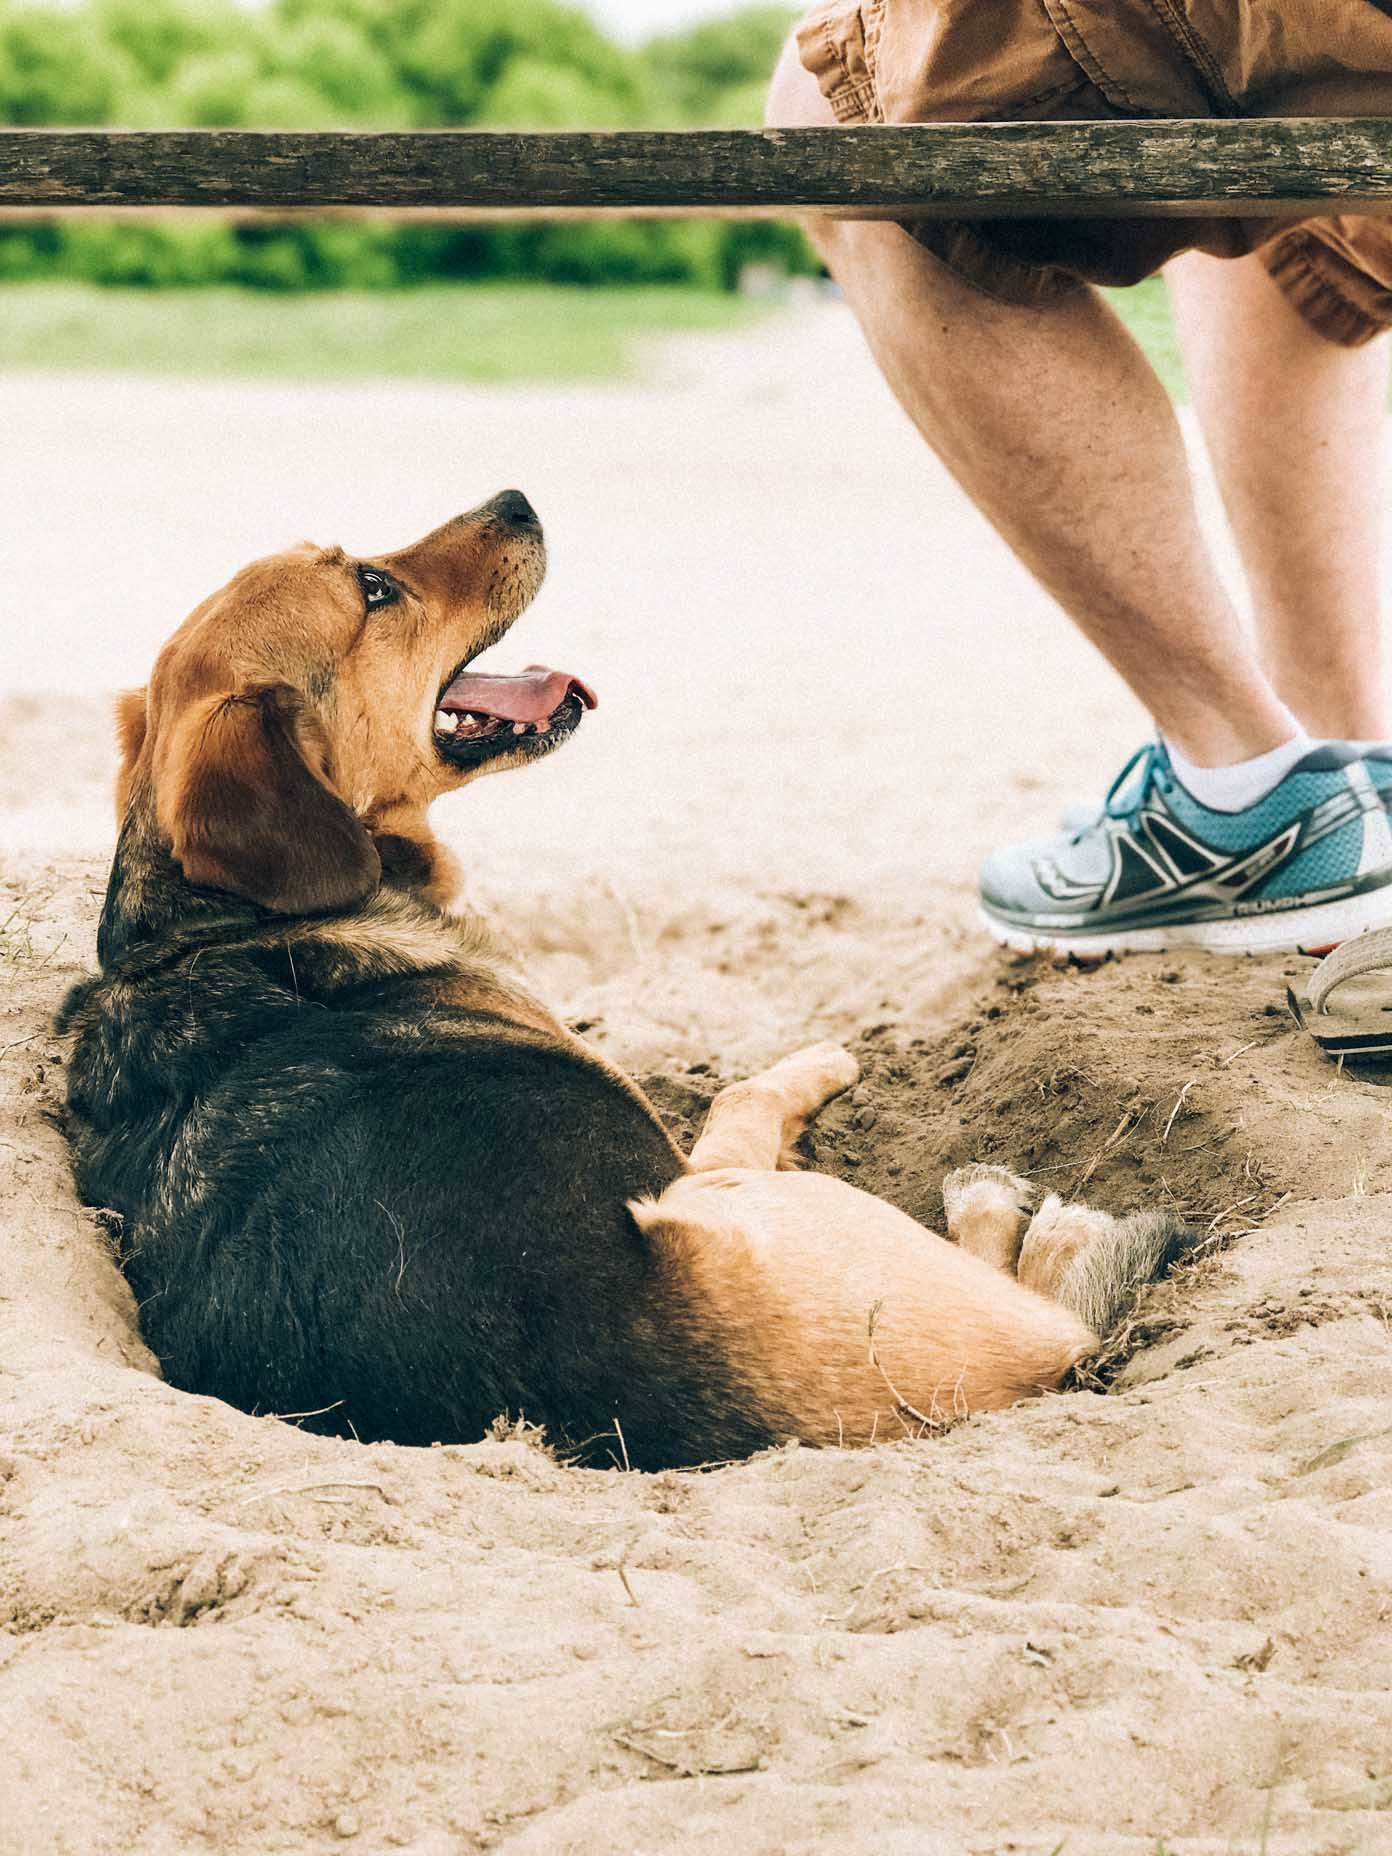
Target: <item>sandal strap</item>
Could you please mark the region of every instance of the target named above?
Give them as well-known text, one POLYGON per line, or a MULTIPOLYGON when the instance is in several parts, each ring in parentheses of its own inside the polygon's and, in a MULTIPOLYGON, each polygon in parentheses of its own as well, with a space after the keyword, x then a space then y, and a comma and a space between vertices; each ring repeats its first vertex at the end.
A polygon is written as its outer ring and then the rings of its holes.
POLYGON ((1317 1013, 1325 1011, 1329 997, 1336 987, 1348 980, 1369 973, 1392 968, 1392 926, 1367 931, 1342 944, 1320 961, 1309 977, 1306 987, 1306 998, 1311 1009, 1317 1013))

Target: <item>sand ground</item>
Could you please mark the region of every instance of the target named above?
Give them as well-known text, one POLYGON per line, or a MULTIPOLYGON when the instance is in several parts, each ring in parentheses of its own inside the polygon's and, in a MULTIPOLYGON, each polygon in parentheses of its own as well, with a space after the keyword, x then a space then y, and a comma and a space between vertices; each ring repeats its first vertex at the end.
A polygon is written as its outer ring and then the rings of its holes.
POLYGON ((956 496, 888 403, 841 311, 659 356, 647 387, 559 392, 261 387, 0 377, 7 589, 0 745, 0 1192, 0 1760, 0 1850, 32 1856, 211 1851, 806 1852, 1052 1856, 1369 1856, 1392 1849, 1392 1160, 1385 1076, 1338 1073, 1304 1045, 1279 1008, 1290 960, 1137 959, 1087 974, 1006 960, 977 937, 970 903, 976 858, 1098 787, 1143 733, 1135 708, 956 496), (391 546, 512 481, 532 494, 552 538, 552 583, 499 662, 553 661, 588 677, 603 705, 563 756, 439 808, 478 906, 515 942, 543 993, 638 1073, 683 1133, 719 1083, 816 1036, 844 1037, 866 1075, 814 1132, 809 1156, 936 1222, 944 1167, 993 1156, 1112 1208, 1169 1201, 1213 1233, 1212 1253, 1149 1299, 1095 1386, 865 1454, 787 1450, 697 1476, 569 1470, 526 1434, 423 1452, 344 1445, 169 1390, 152 1371, 99 1221, 76 1205, 50 1112, 62 1093, 63 1053, 47 1022, 87 962, 110 843, 108 693, 139 678, 176 619, 241 561, 302 533, 365 551, 391 546))

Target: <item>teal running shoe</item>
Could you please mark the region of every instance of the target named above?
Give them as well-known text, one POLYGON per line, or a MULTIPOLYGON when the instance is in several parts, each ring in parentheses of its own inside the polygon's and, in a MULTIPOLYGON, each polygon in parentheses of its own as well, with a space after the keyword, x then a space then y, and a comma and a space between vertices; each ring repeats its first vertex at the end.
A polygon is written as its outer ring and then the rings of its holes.
POLYGON ((1259 803, 1235 813, 1202 806, 1180 783, 1160 743, 1140 749, 1116 779, 1100 812, 1052 839, 1012 846, 989 857, 981 872, 980 899, 984 923, 997 940, 1020 951, 1047 949, 1084 955, 1196 946, 1231 952, 1320 951, 1373 927, 1392 925, 1392 745, 1324 743, 1305 756, 1259 803))

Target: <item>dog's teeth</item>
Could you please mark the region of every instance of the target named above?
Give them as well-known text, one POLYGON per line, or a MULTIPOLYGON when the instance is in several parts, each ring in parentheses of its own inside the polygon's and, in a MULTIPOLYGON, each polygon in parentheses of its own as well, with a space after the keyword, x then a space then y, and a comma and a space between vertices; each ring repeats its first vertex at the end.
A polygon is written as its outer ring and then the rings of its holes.
POLYGON ((435 712, 434 725, 437 732, 452 733, 457 729, 459 717, 454 713, 441 710, 435 712))
POLYGON ((523 735, 527 732, 528 724, 524 722, 514 722, 512 733, 518 736, 523 735))
POLYGON ((536 732, 543 734, 549 732, 551 724, 549 717, 535 723, 536 732))

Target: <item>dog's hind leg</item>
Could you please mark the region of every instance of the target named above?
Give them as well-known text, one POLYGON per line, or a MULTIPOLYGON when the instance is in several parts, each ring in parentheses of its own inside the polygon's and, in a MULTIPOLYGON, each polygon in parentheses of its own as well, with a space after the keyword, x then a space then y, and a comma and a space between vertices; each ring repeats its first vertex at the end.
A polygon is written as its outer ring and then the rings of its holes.
POLYGON ((834 1097, 855 1084, 860 1068, 849 1052, 831 1043, 820 1043, 797 1052, 750 1079, 723 1088, 712 1101, 703 1131, 689 1155, 689 1168, 696 1173, 727 1168, 767 1170, 794 1168, 793 1147, 809 1120, 834 1097))
POLYGON ((1068 1204, 1052 1193, 1041 1203, 1023 1239, 1018 1260, 1019 1282, 1073 1311, 1103 1340, 1115 1328, 1145 1285, 1163 1276, 1175 1262, 1194 1249, 1198 1236, 1175 1217, 1163 1212, 1138 1212, 1119 1218, 1082 1204, 1068 1204))
POLYGON ((1001 1167, 987 1163, 959 1167, 945 1177, 942 1188, 948 1239, 1006 1273, 1014 1273, 1027 1218, 1037 1195, 1027 1181, 1001 1167))
POLYGON ((1004 1406, 1057 1385, 1071 1367, 1096 1348, 1097 1339, 1069 1309, 1024 1288, 1014 1277, 926 1229, 900 1210, 836 1178, 819 1173, 745 1168, 684 1174, 655 1199, 631 1202, 630 1212, 649 1246, 660 1303, 669 1313, 653 1321, 668 1358, 685 1348, 694 1375, 721 1367, 727 1384, 740 1387, 775 1441, 796 1435, 808 1444, 860 1443, 921 1434, 945 1419, 1004 1406))

